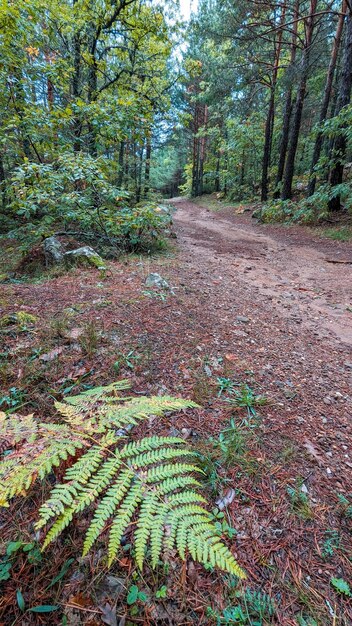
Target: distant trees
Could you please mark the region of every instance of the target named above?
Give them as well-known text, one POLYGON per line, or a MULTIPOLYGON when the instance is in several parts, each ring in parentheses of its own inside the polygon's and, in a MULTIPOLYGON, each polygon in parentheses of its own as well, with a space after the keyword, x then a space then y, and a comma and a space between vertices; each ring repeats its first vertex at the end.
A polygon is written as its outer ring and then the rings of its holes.
POLYGON ((17 169, 29 163, 52 164, 64 153, 89 156, 99 160, 110 183, 128 190, 137 201, 150 190, 150 171, 154 136, 157 131, 158 118, 170 108, 170 86, 174 82, 173 71, 170 61, 173 46, 171 26, 166 21, 165 8, 147 0, 94 0, 87 2, 83 0, 38 0, 32 3, 24 0, 9 1, 0 5, 0 51, 2 62, 0 70, 0 139, 2 148, 0 162, 0 177, 2 208, 8 216, 16 210, 11 204, 11 181, 17 169))
POLYGON ((351 0, 284 0, 280 2, 251 0, 247 3, 234 3, 229 0, 202 0, 190 27, 190 43, 185 62, 185 101, 189 117, 186 126, 189 139, 189 165, 186 171, 189 191, 195 196, 204 191, 223 191, 234 198, 257 197, 259 193, 263 201, 273 198, 291 199, 296 192, 296 176, 301 177, 310 197, 328 176, 330 190, 329 210, 340 209, 339 194, 332 189, 342 183, 344 165, 350 154, 349 135, 346 131, 346 118, 351 97, 352 65, 351 0), (189 74, 189 67, 198 63, 201 70, 196 80, 189 74), (324 127, 334 118, 341 131, 324 127))

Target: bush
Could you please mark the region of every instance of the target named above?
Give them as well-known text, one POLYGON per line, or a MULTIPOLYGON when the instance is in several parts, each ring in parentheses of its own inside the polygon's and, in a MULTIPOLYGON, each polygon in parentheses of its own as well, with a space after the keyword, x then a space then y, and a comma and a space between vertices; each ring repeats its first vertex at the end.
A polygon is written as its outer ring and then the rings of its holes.
MULTIPOLYGON (((53 163, 35 163, 27 161, 15 170, 12 176, 9 219, 13 221, 10 235, 24 242, 26 250, 43 238, 51 235, 57 230, 76 233, 91 240, 95 238, 102 243, 121 249, 132 250, 149 248, 155 244, 170 221, 169 215, 151 203, 144 206, 132 207, 128 205, 129 194, 111 184, 108 179, 108 165, 103 158, 94 159, 90 156, 82 153, 62 153, 53 163)), ((7 227, 11 228, 9 220, 7 227)))

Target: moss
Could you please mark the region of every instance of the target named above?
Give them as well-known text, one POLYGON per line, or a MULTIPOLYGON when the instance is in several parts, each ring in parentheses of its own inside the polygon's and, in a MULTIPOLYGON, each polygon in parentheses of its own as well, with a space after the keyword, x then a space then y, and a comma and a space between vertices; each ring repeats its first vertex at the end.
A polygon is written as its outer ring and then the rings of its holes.
POLYGON ((21 312, 6 314, 0 318, 0 328, 5 328, 9 326, 13 325, 17 326, 20 330, 26 330, 27 326, 34 325, 37 320, 35 316, 25 312, 21 312))

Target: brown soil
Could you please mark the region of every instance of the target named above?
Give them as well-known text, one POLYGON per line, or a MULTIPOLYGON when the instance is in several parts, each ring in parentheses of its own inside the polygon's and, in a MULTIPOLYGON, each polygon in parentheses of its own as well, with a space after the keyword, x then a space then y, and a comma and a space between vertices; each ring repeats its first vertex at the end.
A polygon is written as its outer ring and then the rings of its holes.
MULTIPOLYGON (((177 198, 175 221, 178 238, 174 256, 110 263, 108 277, 102 281, 94 270, 80 270, 42 283, 3 285, 0 303, 4 313, 20 309, 40 317, 34 331, 22 334, 6 333, 6 348, 11 354, 10 368, 3 375, 5 393, 11 386, 24 387, 32 403, 27 410, 51 412, 52 400, 46 396, 60 397, 65 387, 82 379, 94 385, 117 378, 112 366, 120 352, 137 354, 132 370, 123 365, 118 375, 132 377, 135 391, 149 393, 170 393, 193 397, 204 408, 172 417, 167 424, 159 420, 152 424, 153 433, 187 429, 193 431, 189 439, 211 454, 210 434, 215 438, 231 417, 228 403, 218 397, 217 376, 248 384, 271 401, 260 409, 260 425, 248 430, 248 451, 218 472, 228 481, 220 489, 236 488, 236 498, 228 507, 228 519, 239 533, 228 542, 248 574, 248 587, 269 593, 277 605, 276 616, 262 624, 297 625, 298 616, 314 618, 319 626, 347 626, 352 623, 352 603, 334 591, 330 583, 332 576, 351 582, 351 526, 336 496, 352 492, 352 412, 351 408, 352 350, 352 266, 348 263, 335 264, 327 261, 352 261, 352 245, 327 241, 304 229, 256 225, 248 214, 236 215, 230 208, 215 214, 195 204, 177 198), (91 355, 79 339, 66 340, 51 324, 62 315, 69 310, 68 325, 72 330, 93 322, 102 335, 91 355), (143 281, 149 272, 159 272, 173 289, 160 298, 147 291, 143 281), (288 489, 301 493, 299 479, 303 479, 309 503, 308 516, 295 507, 288 489), (63 349, 52 362, 27 359, 37 348, 48 353, 58 346, 63 349), (324 544, 333 530, 339 535, 339 545, 330 556, 324 553, 324 544)), ((63 588, 42 592, 67 558, 80 552, 79 527, 70 548, 70 535, 53 547, 35 584, 29 564, 15 568, 2 599, 4 624, 20 618, 14 595, 19 587, 32 604, 61 604, 71 623, 100 624, 101 599, 97 601, 95 581, 105 573, 93 557, 89 564, 89 579, 68 580, 63 588), (78 614, 82 621, 73 621, 70 597, 83 597, 78 614)), ((220 613, 224 607, 238 603, 225 576, 208 573, 188 562, 187 568, 170 567, 167 599, 142 607, 133 624, 210 624, 205 611, 210 605, 220 613)), ((16 532, 32 538, 33 501, 26 507, 17 503, 16 532)), ((132 583, 133 563, 125 558, 112 572, 125 580, 126 589, 132 583)), ((152 594, 163 583, 144 574, 140 587, 152 594)), ((2 525, 5 540, 13 537, 13 510, 2 525)), ((117 601, 116 613, 121 619, 129 611, 124 599, 117 601)), ((237 412, 234 419, 244 419, 246 412, 237 412)))

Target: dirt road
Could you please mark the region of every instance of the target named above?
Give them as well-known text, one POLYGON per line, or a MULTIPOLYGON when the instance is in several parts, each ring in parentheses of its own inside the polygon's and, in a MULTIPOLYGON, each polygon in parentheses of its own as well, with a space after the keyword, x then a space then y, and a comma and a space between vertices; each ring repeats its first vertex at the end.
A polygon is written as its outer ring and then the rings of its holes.
POLYGON ((267 312, 277 313, 293 324, 299 324, 317 336, 348 345, 352 347, 352 246, 309 236, 300 229, 277 228, 256 225, 248 214, 234 217, 224 212, 220 215, 181 199, 172 201, 177 208, 176 222, 179 226, 181 245, 203 262, 216 264, 230 292, 238 281, 243 282, 251 289, 256 300, 259 294, 267 303, 267 312))

